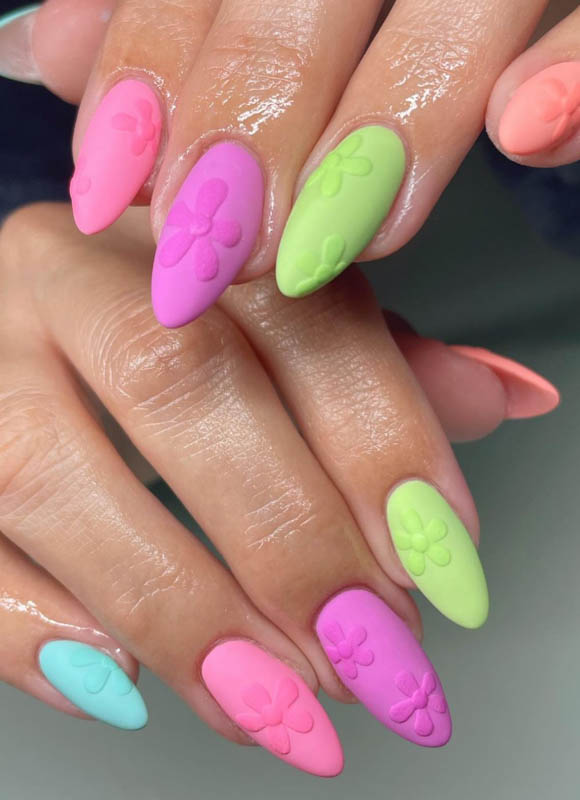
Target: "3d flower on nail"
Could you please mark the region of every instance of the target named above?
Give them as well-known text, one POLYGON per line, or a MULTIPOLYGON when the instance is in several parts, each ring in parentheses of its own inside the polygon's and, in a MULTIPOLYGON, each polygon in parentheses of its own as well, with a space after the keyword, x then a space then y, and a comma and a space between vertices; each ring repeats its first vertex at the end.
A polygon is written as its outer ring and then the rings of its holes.
POLYGON ((395 704, 389 709, 389 716, 394 722, 402 723, 414 716, 414 731, 421 736, 428 736, 434 731, 434 725, 429 710, 442 714, 447 708, 444 696, 436 692, 437 684, 434 674, 430 671, 424 674, 420 686, 413 674, 409 671, 403 670, 396 675, 395 684, 406 698, 395 704))
POLYGON ((305 186, 313 186, 320 182, 320 191, 326 197, 333 197, 341 190, 344 174, 363 177, 369 174, 372 170, 372 163, 367 157, 355 156, 363 142, 363 135, 353 134, 345 139, 339 146, 329 153, 308 180, 305 186))
POLYGON ((98 694, 104 690, 108 683, 115 695, 122 696, 129 694, 135 686, 116 662, 107 655, 83 647, 73 651, 69 658, 71 666, 84 670, 84 677, 83 684, 86 691, 91 694, 98 694))
POLYGON ((331 622, 324 626, 323 631, 324 636, 330 641, 331 645, 325 644, 325 651, 332 662, 338 665, 345 676, 351 679, 356 679, 358 675, 358 666, 368 666, 374 662, 374 652, 367 647, 362 647, 367 638, 367 632, 364 627, 358 625, 352 628, 346 636, 339 622, 331 622))
POLYGON ((228 185, 222 179, 209 179, 201 186, 195 202, 195 210, 191 210, 184 201, 175 203, 167 218, 167 225, 180 229, 164 243, 160 251, 160 262, 165 267, 174 267, 190 252, 196 277, 201 281, 211 281, 219 272, 219 258, 213 243, 218 243, 228 248, 232 248, 239 243, 242 235, 241 225, 237 220, 217 219, 216 214, 226 199, 228 192, 228 185))
POLYGON ((244 729, 253 732, 257 732, 266 729, 269 746, 276 752, 282 755, 287 755, 291 749, 291 741, 289 731, 305 734, 311 731, 314 726, 312 714, 296 705, 299 695, 299 689, 295 682, 288 678, 283 678, 277 685, 273 699, 263 685, 256 683, 244 690, 242 697, 245 703, 253 712, 243 712, 236 715, 236 722, 244 729))
POLYGON ((437 518, 432 519, 425 527, 420 516, 415 510, 409 509, 401 514, 401 518, 403 529, 396 529, 392 531, 394 541, 397 549, 403 551, 401 557, 404 565, 413 575, 420 576, 426 571, 426 556, 435 564, 439 566, 445 566, 451 562, 451 554, 449 550, 438 542, 447 535, 448 530, 445 522, 437 518))
POLYGON ((330 281, 339 274, 348 266, 347 262, 340 260, 347 245, 345 241, 339 234, 332 234, 325 239, 322 245, 322 258, 318 258, 312 251, 305 251, 297 258, 296 267, 300 272, 308 276, 299 282, 296 289, 298 294, 305 294, 312 290, 317 288, 330 281))
POLYGON ((131 151, 136 156, 141 156, 149 144, 154 145, 157 135, 159 126, 153 120, 153 108, 151 103, 145 99, 139 98, 135 103, 137 111, 135 116, 125 113, 118 113, 113 116, 111 122, 113 128, 117 130, 130 132, 134 134, 131 140, 131 151))
POLYGON ((70 194, 81 195, 88 193, 91 187, 91 179, 86 175, 87 157, 81 157, 78 162, 70 184, 70 194))
POLYGON ((563 81, 556 78, 546 78, 538 89, 538 107, 541 118, 546 122, 557 122, 552 135, 552 141, 559 139, 571 125, 580 123, 580 83, 576 83, 569 92, 563 81))

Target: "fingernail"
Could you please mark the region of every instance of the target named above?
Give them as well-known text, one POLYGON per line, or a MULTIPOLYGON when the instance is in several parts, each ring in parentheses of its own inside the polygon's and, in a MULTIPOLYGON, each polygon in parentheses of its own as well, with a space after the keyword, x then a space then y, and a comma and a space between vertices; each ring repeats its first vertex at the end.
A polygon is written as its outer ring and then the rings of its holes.
POLYGON ((527 155, 550 150, 566 141, 580 126, 580 61, 570 61, 556 64, 544 69, 521 84, 509 101, 500 120, 498 133, 501 146, 507 152, 519 155, 527 155))
POLYGON ((540 375, 517 362, 499 355, 483 348, 457 345, 451 345, 451 349, 458 354, 489 367, 501 380, 505 390, 507 399, 506 419, 522 419, 535 417, 549 412, 556 408, 560 401, 560 395, 557 389, 548 381, 540 375))
POLYGON ((89 715, 115 727, 127 730, 137 730, 144 727, 148 720, 148 713, 140 692, 127 675, 115 661, 103 652, 88 645, 70 640, 54 640, 44 645, 39 654, 39 665, 44 676, 59 692, 80 709, 89 715))
POLYGON ((446 744, 450 739, 452 726, 445 696, 436 672, 420 645, 404 622, 376 595, 364 589, 353 589, 342 592, 326 604, 319 616, 316 625, 317 635, 328 657, 342 681, 365 707, 386 726, 403 738, 425 747, 437 747, 446 744))
POLYGON ((281 241, 277 258, 276 277, 280 292, 291 297, 300 297, 311 293, 334 279, 359 255, 372 240, 390 210, 402 182, 405 170, 405 150, 399 137, 390 129, 375 125, 361 128, 350 134, 329 154, 309 178, 299 195, 288 219, 281 241))
POLYGON ((40 8, 40 4, 26 6, 0 17, 0 76, 22 82, 33 83, 41 83, 40 74, 32 53, 31 37, 36 11, 40 8))
POLYGON ((342 771, 343 765, 342 749, 337 735, 326 713, 306 683, 289 667, 254 644, 243 640, 228 640, 218 645, 206 656, 202 665, 202 676, 209 691, 227 715, 259 744, 284 761, 300 769, 321 777, 334 777, 342 771))
POLYGON ((153 90, 141 81, 130 79, 119 82, 104 96, 91 119, 82 142, 70 188, 74 218, 78 228, 84 233, 93 234, 109 226, 122 214, 131 203, 149 176, 155 163, 159 146, 161 127, 161 115, 159 103, 153 90))
POLYGON ((386 516, 393 543, 404 567, 418 588, 439 611, 451 620, 467 628, 478 628, 486 621, 489 608, 488 592, 485 577, 477 551, 464 525, 446 501, 434 487, 424 481, 413 479, 400 484, 389 495, 386 506, 386 516))
POLYGON ((264 192, 262 172, 257 161, 245 148, 225 141, 214 146, 203 155, 191 170, 176 197, 169 213, 158 244, 153 270, 152 287, 153 308, 159 322, 166 327, 175 328, 193 321, 212 305, 231 283, 252 252, 261 226, 264 192))

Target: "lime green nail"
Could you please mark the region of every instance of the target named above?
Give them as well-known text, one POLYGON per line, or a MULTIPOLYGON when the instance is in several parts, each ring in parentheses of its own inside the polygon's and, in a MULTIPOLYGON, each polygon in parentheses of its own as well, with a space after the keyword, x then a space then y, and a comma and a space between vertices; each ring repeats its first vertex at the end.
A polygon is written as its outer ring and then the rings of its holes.
POLYGON ((375 125, 358 129, 347 137, 330 153, 308 179, 292 210, 282 237, 278 254, 276 272, 278 287, 283 294, 292 297, 300 297, 313 292, 336 277, 359 255, 372 240, 390 210, 402 182, 405 170, 405 152, 402 142, 391 129, 375 125))
POLYGON ((477 551, 464 525, 439 492, 431 485, 419 480, 410 480, 398 486, 389 496, 386 507, 387 520, 394 545, 403 565, 419 589, 440 612, 456 623, 467 628, 478 628, 485 622, 490 607, 485 577, 477 551))

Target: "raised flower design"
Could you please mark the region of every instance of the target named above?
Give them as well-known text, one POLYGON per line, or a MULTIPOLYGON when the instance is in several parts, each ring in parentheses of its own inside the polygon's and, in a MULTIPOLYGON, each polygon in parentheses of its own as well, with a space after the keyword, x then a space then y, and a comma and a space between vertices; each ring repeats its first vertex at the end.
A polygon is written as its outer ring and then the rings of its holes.
POLYGON ((116 662, 105 654, 92 649, 83 647, 73 651, 69 658, 71 666, 85 670, 83 682, 85 690, 91 694, 100 694, 109 683, 113 692, 118 696, 128 695, 134 687, 133 683, 116 662))
POLYGON ((426 557, 439 566, 445 566, 451 562, 451 554, 449 550, 439 543, 447 534, 448 530, 445 522, 437 518, 432 519, 425 527, 420 516, 414 509, 409 509, 401 514, 403 530, 394 530, 393 539, 398 550, 404 551, 401 557, 406 568, 415 576, 419 576, 424 573, 426 566, 426 557))
POLYGON ((444 695, 436 693, 437 683, 435 676, 432 672, 426 672, 423 676, 420 686, 413 674, 409 671, 403 670, 396 675, 395 684, 406 698, 395 704, 389 709, 389 716, 394 722, 401 723, 405 722, 414 715, 414 731, 421 736, 428 736, 433 732, 434 724, 429 712, 445 713, 447 707, 444 695))
POLYGON ((560 139, 573 124, 580 122, 580 83, 576 83, 569 91, 564 82, 556 78, 547 78, 539 88, 538 99, 538 107, 541 118, 546 122, 556 122, 552 135, 552 142, 560 139))
POLYGON ((193 211, 182 201, 174 204, 167 218, 167 224, 179 228, 178 232, 171 236, 160 249, 160 262, 165 267, 172 267, 179 263, 190 250, 195 274, 200 281, 211 281, 219 272, 219 259, 213 243, 217 242, 229 249, 239 243, 242 233, 240 224, 237 220, 216 219, 216 214, 228 195, 228 187, 224 180, 216 178, 207 180, 201 187, 195 202, 195 207, 193 211))
POLYGON ((306 251, 298 257, 296 265, 298 270, 307 276, 297 284, 296 290, 298 294, 305 294, 329 282, 347 267, 347 263, 341 259, 346 246, 345 240, 339 234, 332 234, 325 239, 322 245, 322 256, 320 260, 312 251, 306 251))
POLYGON ((356 679, 358 675, 358 666, 368 666, 374 662, 374 652, 363 645, 367 638, 367 632, 364 627, 358 625, 352 628, 346 636, 339 622, 333 621, 324 626, 323 631, 324 636, 330 641, 332 645, 325 645, 326 652, 333 663, 340 665, 340 669, 347 678, 356 679))
POLYGON ((154 146, 157 135, 158 126, 153 120, 153 108, 151 103, 143 98, 138 98, 135 103, 136 109, 136 115, 121 113, 116 114, 112 117, 111 124, 114 129, 133 133, 131 144, 131 151, 136 156, 142 155, 149 144, 154 146))
POLYGON ((257 732, 267 728, 267 735, 270 748, 281 755, 286 755, 291 751, 290 731, 304 734, 310 732, 314 725, 313 717, 309 712, 295 705, 299 695, 299 689, 295 682, 288 678, 283 678, 278 682, 273 699, 263 685, 257 683, 250 686, 242 693, 242 700, 253 712, 243 712, 236 715, 236 721, 243 728, 252 732, 257 732))
POLYGON ((89 192, 92 183, 90 178, 86 174, 87 159, 82 155, 77 163, 70 185, 70 193, 76 195, 83 195, 89 192))
POLYGON ((345 139, 339 146, 329 153, 307 181, 306 186, 313 186, 320 182, 320 191, 326 197, 333 197, 341 190, 344 173, 355 176, 367 176, 372 170, 372 163, 368 158, 355 155, 363 143, 363 137, 359 134, 353 134, 345 139))

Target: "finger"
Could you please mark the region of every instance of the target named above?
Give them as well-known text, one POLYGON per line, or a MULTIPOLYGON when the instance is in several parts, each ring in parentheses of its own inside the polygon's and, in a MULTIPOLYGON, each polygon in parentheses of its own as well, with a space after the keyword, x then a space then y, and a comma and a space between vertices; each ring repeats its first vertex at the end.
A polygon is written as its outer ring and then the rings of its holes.
POLYGON ((147 710, 135 683, 137 672, 136 662, 119 644, 106 634, 93 617, 59 584, 2 536, 0 540, 0 557, 2 565, 2 577, 0 585, 0 679, 58 709, 73 716, 85 717, 86 714, 117 727, 129 730, 141 729, 147 722, 147 710), (114 675, 114 684, 107 679, 114 675), (115 691, 120 686, 123 693, 115 691))
POLYGON ((297 297, 311 292, 331 280, 354 260, 370 260, 385 256, 403 245, 417 232, 481 130, 485 109, 494 80, 509 61, 523 48, 547 0, 492 0, 484 4, 452 0, 398 0, 352 77, 329 124, 302 171, 297 187, 299 191, 282 238, 277 261, 277 280, 282 293, 297 297))
POLYGON ((338 14, 333 0, 262 0, 224 0, 181 94, 152 203, 153 226, 160 239, 154 267, 153 300, 155 313, 162 324, 174 328, 194 319, 213 303, 244 266, 242 280, 270 270, 290 204, 297 174, 326 123, 365 46, 381 4, 376 0, 342 0, 338 14), (207 185, 215 187, 218 180, 221 191, 212 202, 207 199, 207 185))
POLYGON ((577 161, 580 157, 580 139, 577 134, 580 126, 580 9, 577 8, 511 64, 499 78, 491 95, 487 116, 487 129, 492 140, 508 157, 530 166, 543 167, 560 165, 577 161))

